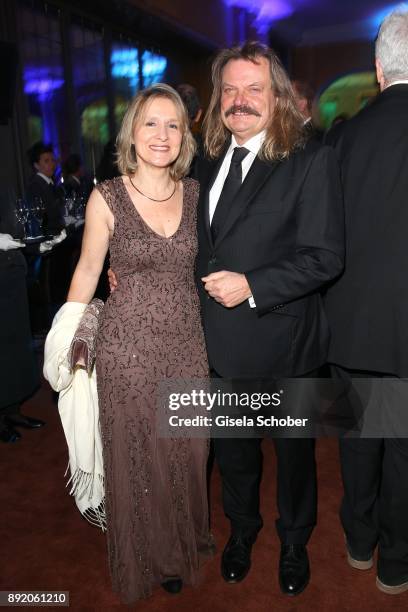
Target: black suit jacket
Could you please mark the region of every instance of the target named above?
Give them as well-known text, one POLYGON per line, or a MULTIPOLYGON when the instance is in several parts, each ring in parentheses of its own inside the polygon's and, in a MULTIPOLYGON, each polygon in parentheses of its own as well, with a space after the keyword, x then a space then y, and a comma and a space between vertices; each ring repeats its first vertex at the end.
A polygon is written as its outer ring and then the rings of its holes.
POLYGON ((297 376, 319 367, 326 360, 329 334, 320 293, 321 287, 340 273, 343 267, 343 213, 339 171, 334 152, 329 148, 309 143, 304 150, 294 153, 284 162, 268 163, 256 158, 238 193, 231 213, 215 244, 211 240, 208 210, 209 191, 217 175, 222 159, 215 162, 201 161, 198 174, 201 185, 198 220, 199 252, 197 260, 197 277, 201 296, 203 319, 210 365, 223 377, 266 377, 297 376), (225 308, 206 295, 200 278, 213 271, 224 270, 246 273, 257 307, 252 310, 247 301, 232 309, 225 308))
POLYGON ((57 234, 64 226, 62 219, 63 215, 63 206, 62 195, 55 186, 48 184, 42 177, 36 174, 31 178, 27 188, 27 195, 29 198, 40 197, 45 205, 45 213, 43 223, 44 233, 57 234))
POLYGON ((373 103, 345 125, 335 146, 340 160, 344 191, 346 226, 346 271, 327 293, 326 306, 332 330, 332 339, 329 356, 330 361, 348 368, 390 373, 400 376, 408 376, 408 187, 408 84, 390 86, 373 103))

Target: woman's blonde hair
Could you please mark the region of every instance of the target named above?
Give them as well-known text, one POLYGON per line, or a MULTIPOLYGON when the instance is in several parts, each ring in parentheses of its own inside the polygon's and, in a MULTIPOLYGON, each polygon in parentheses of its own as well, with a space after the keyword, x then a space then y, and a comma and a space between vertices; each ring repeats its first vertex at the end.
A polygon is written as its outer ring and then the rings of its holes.
POLYGON ((180 153, 170 167, 170 177, 176 181, 185 176, 189 169, 196 150, 196 144, 189 127, 189 121, 185 107, 178 93, 167 84, 157 83, 143 90, 139 91, 130 103, 124 117, 116 140, 117 154, 117 164, 120 172, 125 175, 133 175, 137 166, 136 152, 133 142, 133 135, 136 124, 143 118, 148 103, 157 98, 165 98, 171 100, 175 105, 180 122, 180 126, 182 137, 180 153))
POLYGON ((258 42, 247 42, 243 46, 221 50, 217 55, 213 63, 212 70, 213 93, 203 125, 204 133, 204 143, 207 154, 212 158, 218 158, 230 136, 230 132, 223 123, 221 114, 222 73, 225 66, 229 61, 242 59, 257 64, 262 57, 269 61, 272 88, 276 101, 274 110, 266 129, 266 136, 259 154, 260 158, 267 161, 272 161, 286 158, 295 150, 303 146, 306 139, 304 124, 304 119, 297 107, 294 92, 288 76, 279 59, 272 49, 258 42))

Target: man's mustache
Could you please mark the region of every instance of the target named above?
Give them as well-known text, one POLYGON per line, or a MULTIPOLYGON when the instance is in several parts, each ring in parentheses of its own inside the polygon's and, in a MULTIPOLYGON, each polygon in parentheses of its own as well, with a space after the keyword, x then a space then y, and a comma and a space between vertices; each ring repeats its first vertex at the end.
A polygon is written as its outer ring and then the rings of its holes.
POLYGON ((232 105, 225 113, 225 117, 227 117, 232 114, 237 112, 241 112, 247 114, 251 114, 255 116, 260 117, 261 116, 259 112, 253 108, 247 105, 232 105))

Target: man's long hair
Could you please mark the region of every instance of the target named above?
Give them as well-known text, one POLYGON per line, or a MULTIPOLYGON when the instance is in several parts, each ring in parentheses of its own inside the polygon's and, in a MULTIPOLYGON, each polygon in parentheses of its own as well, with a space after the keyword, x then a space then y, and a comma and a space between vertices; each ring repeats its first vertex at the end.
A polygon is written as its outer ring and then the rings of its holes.
POLYGON ((269 63, 273 94, 276 100, 276 104, 269 123, 266 128, 266 137, 258 157, 267 161, 273 161, 287 158, 292 152, 304 145, 306 137, 303 124, 304 120, 297 108, 294 93, 288 76, 279 59, 272 49, 258 42, 247 42, 242 46, 221 50, 217 55, 212 66, 213 93, 203 125, 205 150, 212 159, 218 157, 221 153, 231 134, 222 121, 221 112, 222 73, 225 66, 229 61, 241 59, 255 63, 259 63, 260 58, 266 58, 269 63))

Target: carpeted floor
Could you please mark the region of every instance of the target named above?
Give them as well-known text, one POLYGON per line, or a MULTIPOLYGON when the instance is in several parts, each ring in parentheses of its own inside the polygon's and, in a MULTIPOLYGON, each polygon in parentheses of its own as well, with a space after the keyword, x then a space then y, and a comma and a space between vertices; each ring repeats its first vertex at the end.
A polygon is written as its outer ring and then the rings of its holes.
POLYGON ((319 477, 319 520, 309 545, 312 576, 310 584, 304 593, 293 599, 280 594, 277 577, 279 547, 274 527, 275 513, 275 464, 272 444, 268 440, 264 444, 265 467, 262 488, 262 509, 265 525, 253 550, 253 568, 243 584, 227 585, 219 574, 220 555, 228 535, 228 526, 223 514, 220 501, 220 480, 215 468, 212 479, 212 525, 218 548, 217 557, 206 565, 202 586, 195 589, 186 587, 180 595, 171 596, 159 588, 152 598, 132 606, 123 606, 111 590, 105 547, 105 536, 81 517, 65 488, 64 475, 67 462, 67 452, 56 405, 52 402, 50 389, 45 385, 24 408, 25 413, 46 420, 48 425, 39 431, 22 431, 23 437, 17 444, 0 446, 1 498, 1 557, 0 590, 36 590, 69 591, 71 610, 136 610, 141 612, 176 611, 213 612, 292 611, 364 611, 408 610, 408 593, 393 597, 380 593, 375 586, 375 569, 365 572, 354 571, 347 565, 342 532, 337 514, 341 493, 337 445, 335 440, 320 440, 317 445, 319 477))

